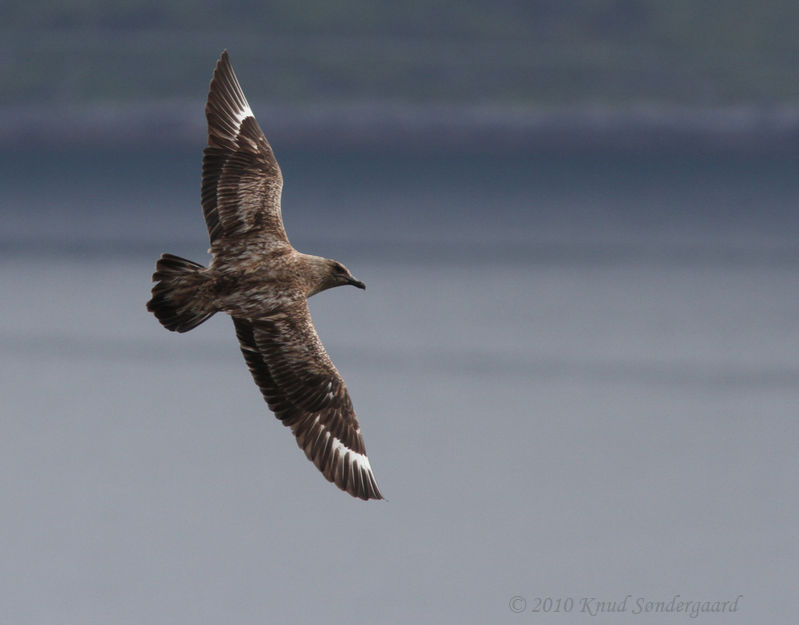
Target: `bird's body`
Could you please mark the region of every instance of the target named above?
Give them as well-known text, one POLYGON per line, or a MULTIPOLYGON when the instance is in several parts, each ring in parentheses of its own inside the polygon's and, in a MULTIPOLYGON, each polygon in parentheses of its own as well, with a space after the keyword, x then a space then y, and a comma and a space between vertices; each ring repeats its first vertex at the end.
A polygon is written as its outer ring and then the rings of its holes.
POLYGON ((326 289, 347 284, 365 288, 340 262, 295 251, 283 228, 280 203, 283 178, 274 155, 254 117, 224 51, 216 66, 206 106, 209 138, 203 161, 202 206, 211 242, 212 261, 208 267, 168 254, 163 254, 156 267, 152 297, 147 306, 168 330, 188 332, 218 311, 232 316, 244 359, 270 408, 294 433, 301 448, 327 478, 349 493, 363 499, 382 499, 366 455, 359 427, 346 386, 318 338, 308 310, 307 298, 326 289))
POLYGON ((237 317, 257 317, 306 300, 317 282, 309 270, 310 263, 305 255, 298 252, 289 246, 282 246, 257 256, 249 249, 231 249, 234 253, 214 259, 207 271, 211 286, 209 296, 213 298, 213 307, 237 317))

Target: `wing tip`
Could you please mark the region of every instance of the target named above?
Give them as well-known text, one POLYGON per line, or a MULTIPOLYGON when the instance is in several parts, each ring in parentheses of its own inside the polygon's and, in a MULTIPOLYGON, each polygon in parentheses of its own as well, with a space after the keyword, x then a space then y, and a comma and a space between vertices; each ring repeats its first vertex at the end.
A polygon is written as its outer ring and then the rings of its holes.
POLYGON ((318 446, 315 454, 312 447, 304 447, 307 456, 327 480, 352 496, 364 500, 380 500, 384 498, 378 486, 367 455, 350 450, 333 436, 328 436, 325 444, 318 446))
POLYGON ((377 485, 373 472, 369 469, 361 469, 360 480, 355 480, 355 484, 351 491, 349 488, 345 489, 348 493, 363 500, 385 500, 377 485))
POLYGON ((363 461, 357 459, 358 454, 351 458, 350 453, 346 453, 339 461, 343 465, 342 469, 334 472, 334 483, 340 488, 355 497, 365 500, 373 499, 378 500, 384 499, 378 487, 372 470, 367 457, 362 455, 363 461))
POLYGON ((221 54, 215 66, 209 86, 205 108, 205 112, 208 124, 209 145, 220 143, 228 149, 232 149, 245 119, 253 115, 233 68, 226 48, 221 54))
POLYGON ((216 75, 216 73, 224 68, 225 69, 232 68, 232 65, 227 48, 224 48, 219 57, 215 68, 214 75, 216 75))
MULTIPOLYGON (((352 496, 365 501, 373 500, 377 501, 382 500, 386 500, 375 484, 373 487, 367 490, 359 489, 352 489, 343 487, 337 483, 337 486, 352 496)), ((374 479, 372 475, 372 479, 374 479)))

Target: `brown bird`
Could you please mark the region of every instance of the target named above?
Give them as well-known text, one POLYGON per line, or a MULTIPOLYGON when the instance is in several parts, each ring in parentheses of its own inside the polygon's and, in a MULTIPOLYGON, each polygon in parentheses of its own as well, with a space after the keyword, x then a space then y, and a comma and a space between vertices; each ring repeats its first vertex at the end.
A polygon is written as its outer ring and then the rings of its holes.
POLYGON ((232 316, 243 356, 270 409, 294 434, 300 448, 329 481, 360 499, 382 499, 365 450, 358 422, 345 383, 321 343, 311 319, 307 302, 308 297, 335 286, 350 285, 366 289, 342 263, 296 251, 288 240, 281 217, 282 174, 272 150, 256 120, 235 75, 226 50, 217 61, 205 109, 208 125, 208 145, 204 151, 202 174, 202 207, 210 238, 212 259, 209 268, 167 253, 157 261, 152 298, 146 306, 168 330, 180 332, 191 330, 221 310, 232 316))

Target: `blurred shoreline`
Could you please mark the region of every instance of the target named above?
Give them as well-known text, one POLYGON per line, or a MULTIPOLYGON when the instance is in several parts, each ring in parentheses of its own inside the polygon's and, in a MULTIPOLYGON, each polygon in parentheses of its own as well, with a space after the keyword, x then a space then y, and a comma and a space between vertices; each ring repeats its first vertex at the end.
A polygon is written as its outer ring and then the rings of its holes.
MULTIPOLYGON (((635 107, 627 110, 598 106, 529 109, 480 106, 443 107, 372 103, 335 107, 297 107, 255 106, 256 116, 271 142, 283 149, 360 150, 445 151, 460 150, 473 153, 557 151, 570 152, 602 150, 639 151, 664 151, 668 150, 747 153, 799 153, 799 107, 737 107, 715 108, 635 107)), ((202 101, 80 107, 40 105, 0 106, 0 146, 7 149, 30 147, 43 149, 114 144, 132 148, 150 146, 198 147, 204 143, 205 125, 202 101)))

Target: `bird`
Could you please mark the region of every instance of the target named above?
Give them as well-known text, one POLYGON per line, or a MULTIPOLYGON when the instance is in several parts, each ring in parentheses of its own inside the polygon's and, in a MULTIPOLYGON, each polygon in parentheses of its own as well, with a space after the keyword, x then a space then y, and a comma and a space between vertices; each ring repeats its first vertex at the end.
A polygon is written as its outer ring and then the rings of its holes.
POLYGON ((218 312, 230 314, 244 359, 271 412, 293 433, 300 448, 327 479, 351 495, 364 500, 383 499, 374 476, 348 389, 320 340, 310 316, 307 299, 324 290, 345 285, 366 289, 341 262, 300 252, 290 244, 282 220, 281 201, 283 177, 274 154, 247 101, 225 49, 218 60, 211 81, 205 109, 209 141, 203 152, 201 204, 210 240, 211 259, 208 267, 165 252, 157 261, 150 301, 145 306, 167 330, 183 333, 193 329, 218 312))

